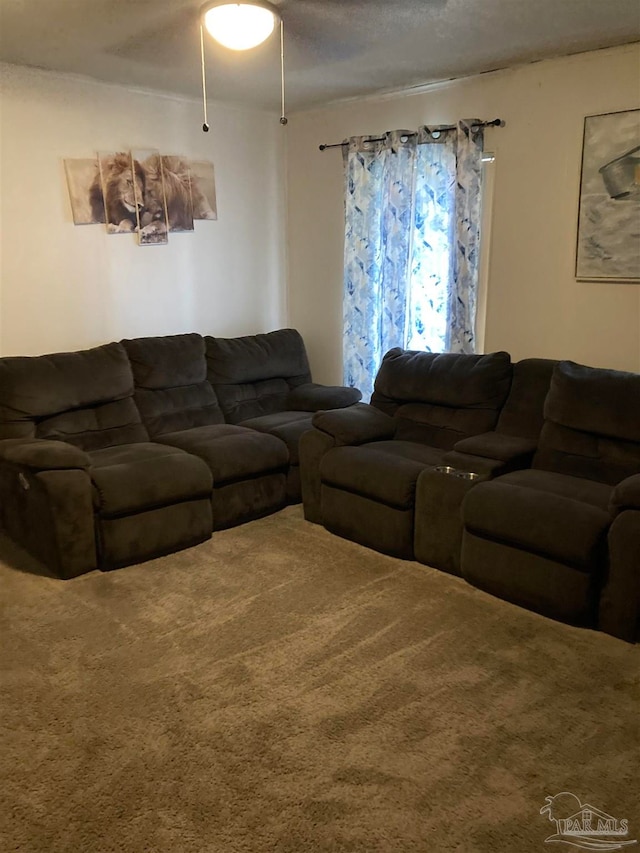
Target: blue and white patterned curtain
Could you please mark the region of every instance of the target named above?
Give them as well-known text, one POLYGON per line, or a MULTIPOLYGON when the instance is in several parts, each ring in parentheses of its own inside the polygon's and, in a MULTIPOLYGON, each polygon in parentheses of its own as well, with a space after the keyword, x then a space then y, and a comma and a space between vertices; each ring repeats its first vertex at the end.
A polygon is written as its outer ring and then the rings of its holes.
POLYGON ((431 351, 473 352, 480 230, 482 129, 472 120, 461 122, 453 131, 422 127, 416 135, 404 130, 387 133, 382 142, 369 142, 366 137, 353 137, 345 147, 346 199, 345 205, 344 382, 362 389, 364 400, 371 394, 374 379, 384 352, 395 346, 431 351))

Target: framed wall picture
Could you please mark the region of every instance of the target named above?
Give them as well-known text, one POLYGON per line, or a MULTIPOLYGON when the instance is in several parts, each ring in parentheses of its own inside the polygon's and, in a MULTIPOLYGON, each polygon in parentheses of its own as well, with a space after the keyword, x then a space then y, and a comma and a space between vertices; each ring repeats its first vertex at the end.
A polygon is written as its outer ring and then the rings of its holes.
POLYGON ((576 278, 580 280, 640 283, 640 109, 585 117, 584 127, 576 257, 576 278))

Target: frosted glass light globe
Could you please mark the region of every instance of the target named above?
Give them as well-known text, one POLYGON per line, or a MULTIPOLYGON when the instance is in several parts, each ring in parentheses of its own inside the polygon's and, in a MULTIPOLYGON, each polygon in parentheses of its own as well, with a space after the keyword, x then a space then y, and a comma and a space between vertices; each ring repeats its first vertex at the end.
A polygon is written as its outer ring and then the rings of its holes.
POLYGON ((230 3, 221 5, 217 5, 205 12, 204 17, 204 23, 207 30, 214 39, 224 46, 234 50, 245 50, 255 47, 265 41, 273 32, 276 20, 274 13, 269 9, 261 6, 248 3, 230 3))

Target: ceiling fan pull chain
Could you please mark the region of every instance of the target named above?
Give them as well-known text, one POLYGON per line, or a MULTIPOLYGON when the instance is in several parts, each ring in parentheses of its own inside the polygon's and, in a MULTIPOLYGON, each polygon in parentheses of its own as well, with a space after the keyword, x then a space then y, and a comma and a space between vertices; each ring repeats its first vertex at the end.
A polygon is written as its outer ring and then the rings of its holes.
POLYGON ((202 82, 203 104, 204 122, 202 126, 203 132, 208 132, 209 130, 207 111, 206 82, 205 55, 204 45, 203 26, 204 25, 200 24, 200 37, 201 59, 202 82))
POLYGON ((280 49, 281 57, 281 114, 280 123, 285 126, 288 122, 285 113, 285 78, 284 55, 284 23, 282 19, 280 21, 280 33, 281 51, 280 49))

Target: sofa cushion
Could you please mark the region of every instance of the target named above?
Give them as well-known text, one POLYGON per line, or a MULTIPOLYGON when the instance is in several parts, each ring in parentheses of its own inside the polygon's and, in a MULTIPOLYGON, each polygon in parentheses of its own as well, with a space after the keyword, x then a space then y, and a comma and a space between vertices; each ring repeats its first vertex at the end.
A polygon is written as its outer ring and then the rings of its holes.
POLYGON ((285 379, 279 378, 274 378, 256 382, 228 385, 216 385, 215 390, 226 421, 233 424, 237 424, 251 418, 260 417, 279 412, 286 409, 290 387, 285 379))
POLYGON ((0 360, 0 438, 33 437, 64 440, 85 450, 149 440, 133 400, 133 378, 126 352, 120 344, 112 343, 88 350, 31 357, 11 357, 0 360))
POLYGON ((584 366, 569 361, 559 362, 554 370, 550 390, 545 403, 545 418, 569 428, 631 442, 640 443, 640 374, 584 366))
POLYGON ((508 394, 512 376, 510 356, 505 352, 482 355, 454 354, 437 354, 402 350, 397 348, 386 353, 376 379, 371 404, 385 413, 396 417, 398 421, 397 438, 421 442, 445 449, 451 449, 454 443, 467 436, 492 430, 497 422, 500 410, 508 394))
POLYGON ((275 378, 285 378, 293 381, 292 387, 311 382, 309 366, 304 343, 299 333, 293 329, 282 329, 269 333, 233 338, 205 337, 209 381, 215 386, 233 384, 252 383, 275 378))
POLYGON ((257 476, 274 471, 280 471, 286 468, 289 462, 289 455, 285 443, 274 436, 243 427, 232 425, 210 425, 179 432, 164 434, 156 439, 158 442, 185 450, 206 462, 213 475, 214 486, 257 476))
POLYGON ((497 482, 527 488, 535 489, 542 492, 579 501, 600 509, 607 511, 612 491, 610 486, 579 478, 539 470, 529 469, 527 470, 515 471, 501 477, 497 482))
POLYGON ((394 440, 375 442, 356 447, 339 447, 331 450, 323 457, 320 468, 322 482, 404 510, 413 507, 417 478, 425 468, 440 464, 443 455, 441 451, 416 443, 394 440))
POLYGON ((539 448, 534 459, 534 467, 612 484, 636 473, 640 473, 640 375, 618 371, 587 367, 570 362, 560 362, 554 370, 550 390, 545 403, 545 423, 540 437, 539 448))
POLYGON ((36 427, 36 434, 38 438, 65 441, 84 450, 91 450, 148 440, 148 434, 141 421, 141 417, 132 397, 92 407, 63 413, 40 421, 36 427))
POLYGON ((292 329, 282 329, 270 333, 228 339, 205 337, 209 381, 215 389, 227 422, 236 424, 247 419, 270 414, 289 408, 287 401, 291 389, 312 382, 303 341, 298 332, 292 329))
POLYGON ((420 402, 456 408, 470 408, 499 410, 505 400, 510 388, 512 374, 510 356, 506 352, 478 355, 443 353, 429 353, 395 348, 386 353, 375 381, 374 397, 398 405, 420 402))
POLYGON ((491 430, 497 420, 497 412, 492 410, 480 410, 448 407, 421 403, 400 405, 396 410, 394 418, 397 424, 396 433, 397 438, 422 443, 445 450, 449 450, 462 439, 491 430))
POLYGON ((169 432, 223 422, 224 418, 214 391, 206 377, 207 371, 204 340, 199 334, 192 334, 141 338, 122 341, 131 363, 135 384, 135 400, 151 438, 169 432))
POLYGON ((211 472, 201 460, 175 448, 152 443, 139 443, 93 451, 88 454, 91 460, 90 476, 94 485, 96 507, 103 517, 115 517, 197 498, 210 497, 212 488, 211 472))
POLYGON ((607 509, 612 489, 606 485, 564 475, 534 470, 524 470, 510 473, 493 481, 479 484, 468 493, 463 505, 463 515, 465 528, 478 535, 547 557, 583 571, 595 571, 601 563, 606 537, 611 518, 607 509))
POLYGON ((241 422, 241 426, 276 436, 286 444, 289 452, 289 458, 292 465, 299 465, 299 440, 304 433, 312 428, 312 414, 307 412, 281 412, 252 419, 241 422))
POLYGON ((195 333, 174 335, 125 339, 121 342, 130 360, 135 386, 154 390, 195 385, 206 379, 206 366, 204 338, 200 335, 195 333))

